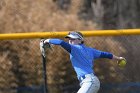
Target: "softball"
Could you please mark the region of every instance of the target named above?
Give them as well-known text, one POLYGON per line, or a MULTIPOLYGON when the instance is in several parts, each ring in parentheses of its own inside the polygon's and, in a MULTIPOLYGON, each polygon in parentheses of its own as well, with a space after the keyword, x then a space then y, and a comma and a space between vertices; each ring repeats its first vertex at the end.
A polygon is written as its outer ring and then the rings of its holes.
POLYGON ((126 65, 126 60, 120 60, 118 63, 119 66, 121 67, 125 67, 126 65))

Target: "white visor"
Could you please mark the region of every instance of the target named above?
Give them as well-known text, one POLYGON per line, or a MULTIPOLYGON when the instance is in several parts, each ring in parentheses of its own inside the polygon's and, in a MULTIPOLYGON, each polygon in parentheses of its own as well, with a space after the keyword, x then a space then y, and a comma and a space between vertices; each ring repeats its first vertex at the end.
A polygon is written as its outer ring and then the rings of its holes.
POLYGON ((65 37, 66 38, 70 38, 83 40, 83 37, 77 33, 76 32, 72 32, 65 37))

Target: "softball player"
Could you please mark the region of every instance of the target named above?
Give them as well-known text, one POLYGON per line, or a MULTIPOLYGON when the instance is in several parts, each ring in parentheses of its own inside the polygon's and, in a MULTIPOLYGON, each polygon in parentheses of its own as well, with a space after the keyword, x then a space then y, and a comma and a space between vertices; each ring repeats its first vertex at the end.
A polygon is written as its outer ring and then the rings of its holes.
POLYGON ((71 32, 64 38, 68 38, 69 39, 69 43, 66 42, 62 40, 58 39, 51 39, 41 40, 40 45, 49 44, 59 45, 65 49, 70 55, 70 59, 73 67, 77 75, 77 77, 80 83, 80 87, 81 86, 77 93, 97 93, 100 87, 100 83, 99 79, 95 76, 95 74, 93 70, 94 60, 100 58, 105 58, 121 60, 125 58, 121 57, 118 57, 108 52, 105 52, 88 47, 84 45, 84 40, 83 35, 79 32, 71 32))

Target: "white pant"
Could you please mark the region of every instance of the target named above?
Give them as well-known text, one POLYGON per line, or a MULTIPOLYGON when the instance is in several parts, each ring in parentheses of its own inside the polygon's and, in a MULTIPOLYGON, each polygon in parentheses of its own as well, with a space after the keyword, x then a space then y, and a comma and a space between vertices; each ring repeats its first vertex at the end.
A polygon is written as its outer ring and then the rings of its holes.
POLYGON ((86 76, 85 74, 85 79, 83 79, 80 83, 81 88, 79 89, 77 93, 97 93, 100 87, 100 82, 98 78, 93 74, 87 74, 86 76))

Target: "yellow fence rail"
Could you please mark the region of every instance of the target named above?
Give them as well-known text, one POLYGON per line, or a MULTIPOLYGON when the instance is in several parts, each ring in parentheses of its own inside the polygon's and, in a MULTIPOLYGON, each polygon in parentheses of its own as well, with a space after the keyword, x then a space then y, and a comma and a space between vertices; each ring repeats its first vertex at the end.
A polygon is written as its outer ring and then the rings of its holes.
MULTIPOLYGON (((67 35, 69 31, 62 31, 60 32, 36 32, 22 33, 18 33, 0 34, 0 40, 7 40, 22 39, 28 39, 43 38, 61 38, 67 35)), ((85 37, 96 36, 113 36, 128 35, 140 35, 140 29, 121 29, 117 30, 100 30, 84 31, 80 31, 85 37)))

